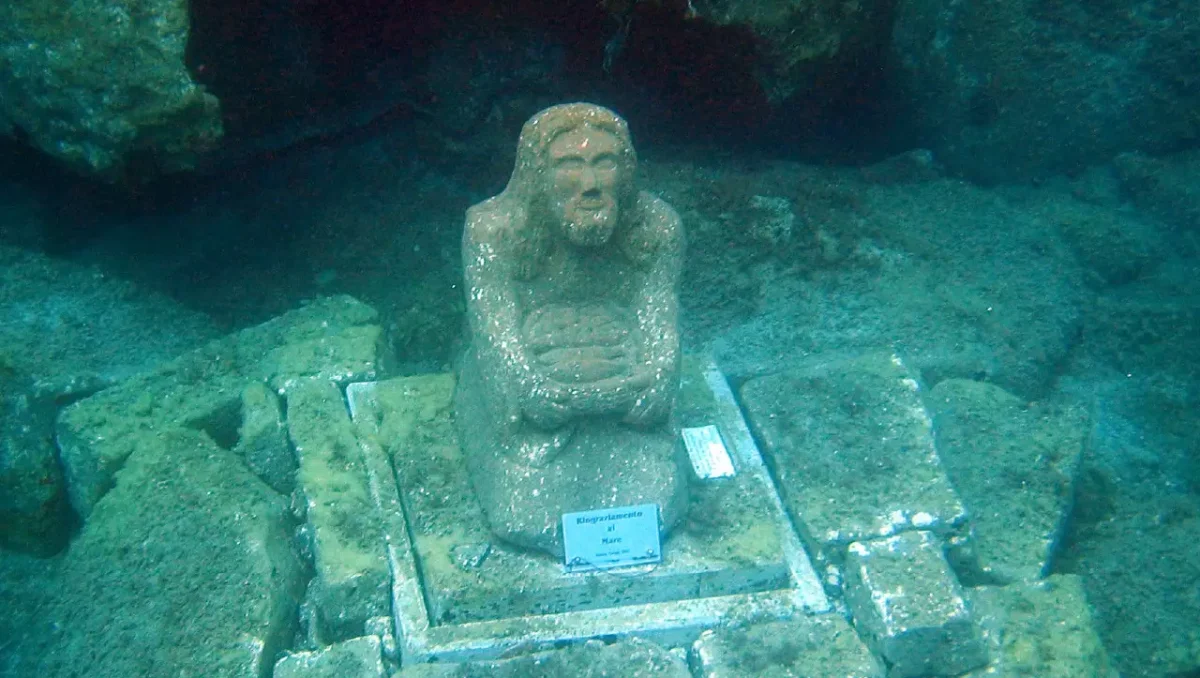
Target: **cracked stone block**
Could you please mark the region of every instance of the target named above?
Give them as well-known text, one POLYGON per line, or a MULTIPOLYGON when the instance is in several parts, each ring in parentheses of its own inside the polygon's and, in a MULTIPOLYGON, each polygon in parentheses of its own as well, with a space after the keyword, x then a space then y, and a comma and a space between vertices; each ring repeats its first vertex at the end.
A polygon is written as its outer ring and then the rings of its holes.
POLYGON ((379 519, 373 503, 359 442, 339 385, 325 379, 314 379, 294 386, 287 396, 288 431, 299 460, 298 482, 306 502, 306 519, 316 574, 309 586, 308 602, 315 613, 316 638, 324 644, 362 635, 370 618, 388 615, 390 578, 379 519))
POLYGON ((847 622, 839 615, 827 614, 814 617, 800 617, 793 620, 752 625, 742 628, 719 628, 705 632, 692 646, 692 664, 700 678, 755 678, 766 675, 799 676, 806 678, 885 678, 884 665, 866 646, 847 622))
POLYGON ((316 651, 291 653, 276 662, 272 678, 380 678, 384 675, 380 639, 375 636, 363 636, 322 648, 316 651))
POLYGON ((375 310, 347 296, 323 298, 300 309, 214 341, 146 373, 131 378, 63 409, 55 428, 72 506, 85 520, 95 504, 112 486, 114 477, 139 441, 157 436, 163 430, 181 427, 205 431, 226 448, 236 445, 243 390, 250 383, 264 383, 277 392, 286 392, 293 383, 317 377, 342 383, 373 378, 378 366, 381 332, 375 310))
POLYGON ((989 659, 987 647, 969 609, 962 590, 943 554, 938 538, 930 532, 919 531, 905 533, 881 539, 853 543, 847 548, 845 594, 857 629, 872 648, 889 663, 888 678, 908 678, 918 676, 954 676, 986 664, 989 659))
POLYGON ((741 387, 741 397, 753 429, 761 441, 787 507, 818 559, 837 560, 845 544, 915 529, 949 532, 965 520, 965 510, 942 467, 934 442, 931 421, 922 402, 916 375, 891 353, 880 353, 819 359, 798 368, 749 380, 741 387))
POLYGON ((244 388, 241 395, 241 424, 235 450, 245 459, 247 466, 277 492, 288 496, 294 488, 297 463, 289 442, 281 404, 276 394, 263 383, 251 383, 244 388))
POLYGON ((1057 549, 1063 537, 1073 502, 1074 487, 1089 429, 1086 413, 1078 409, 1064 410, 1042 403, 1030 404, 996 386, 967 380, 952 379, 941 382, 926 395, 934 419, 938 451, 949 476, 968 509, 971 537, 966 548, 951 553, 957 570, 983 582, 1001 584, 1044 577, 1049 573, 1057 549))
POLYGON ((987 667, 967 673, 963 678, 1015 678, 1029 676, 1040 678, 1115 678, 1119 677, 1093 625, 1091 612, 1081 579, 1074 575, 1055 575, 1041 581, 1017 583, 1002 587, 982 587, 968 590, 967 595, 990 648, 993 660, 987 667))
POLYGON ((203 676, 233 678, 268 675, 276 656, 295 638, 298 603, 304 589, 304 572, 291 547, 292 523, 284 500, 245 468, 234 454, 215 445, 206 434, 179 428, 137 440, 112 489, 95 506, 92 516, 57 563, 52 586, 38 610, 40 626, 5 649, 7 676, 65 676, 83 673, 99 676, 203 676))

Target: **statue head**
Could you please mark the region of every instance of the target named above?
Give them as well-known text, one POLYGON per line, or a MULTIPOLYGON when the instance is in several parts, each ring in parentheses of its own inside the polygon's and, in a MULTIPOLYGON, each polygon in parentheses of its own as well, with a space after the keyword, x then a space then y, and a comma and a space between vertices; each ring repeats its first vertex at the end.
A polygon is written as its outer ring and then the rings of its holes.
POLYGON ((628 218, 636 197, 636 156, 625 120, 606 108, 586 103, 574 103, 551 107, 536 114, 523 127, 518 145, 516 165, 505 193, 524 202, 530 217, 574 245, 584 247, 601 245, 609 241, 623 219, 628 218))

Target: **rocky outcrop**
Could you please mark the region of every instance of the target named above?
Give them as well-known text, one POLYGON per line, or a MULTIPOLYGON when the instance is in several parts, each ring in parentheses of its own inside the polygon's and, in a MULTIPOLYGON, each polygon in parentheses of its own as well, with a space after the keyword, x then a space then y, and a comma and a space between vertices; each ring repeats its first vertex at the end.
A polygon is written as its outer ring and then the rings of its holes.
POLYGON ((0 4, 0 133, 13 133, 78 172, 113 180, 130 173, 143 175, 186 169, 194 165, 197 155, 223 134, 218 100, 193 80, 183 61, 190 27, 187 0, 80 0, 66 4, 20 0, 0 4))
POLYGON ((920 142, 931 149, 948 168, 974 179, 992 182, 1020 181, 1101 163, 1122 151, 1163 151, 1200 134, 1200 90, 1194 78, 1195 45, 1200 41, 1200 19, 1187 0, 1141 0, 1131 3, 1097 3, 1075 0, 964 3, 953 0, 899 0, 892 44, 903 98, 900 103, 920 142))
POLYGON ((770 100, 777 103, 812 90, 819 74, 826 74, 836 63, 852 61, 886 37, 889 3, 869 0, 865 2, 845 2, 837 0, 696 0, 688 4, 696 17, 719 26, 737 26, 751 31, 755 36, 760 58, 757 80, 770 100))

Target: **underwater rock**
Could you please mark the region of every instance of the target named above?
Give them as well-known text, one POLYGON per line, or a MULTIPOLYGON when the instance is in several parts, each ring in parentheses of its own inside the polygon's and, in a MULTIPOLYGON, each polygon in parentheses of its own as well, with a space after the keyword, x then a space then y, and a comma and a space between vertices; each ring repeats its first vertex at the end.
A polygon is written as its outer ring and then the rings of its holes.
POLYGON ((1084 202, 1059 197, 1041 202, 1035 209, 1052 225, 1056 227, 1083 265, 1104 285, 1121 285, 1152 274, 1160 261, 1165 257, 1166 249, 1157 223, 1132 211, 1121 211, 1084 202))
POLYGON ((1117 678, 1118 674, 1113 667, 1092 623, 1092 615, 1080 577, 1070 575, 1055 575, 1041 581, 1017 583, 1002 587, 982 587, 967 590, 967 596, 990 649, 992 660, 988 667, 964 674, 963 678, 1018 678, 1031 675, 1040 678, 1117 678))
MULTIPOLYGON (((867 352, 889 345, 928 384, 952 378, 984 379, 1030 400, 1045 396, 1076 341, 1090 294, 1076 256, 1033 208, 964 182, 941 179, 902 184, 845 182, 820 188, 842 203, 831 210, 828 197, 794 198, 798 213, 819 209, 821 232, 837 243, 840 258, 816 263, 802 275, 784 268, 801 255, 787 251, 783 265, 754 272, 760 289, 742 293, 753 295, 754 315, 731 329, 723 326, 713 345, 719 366, 735 379, 744 379, 809 356, 852 349, 867 352)), ((711 284, 717 289, 729 289, 733 262, 725 259, 722 279, 711 284)), ((810 233, 796 242, 814 252, 824 246, 810 233)))
POLYGON ((1200 151, 1192 150, 1169 155, 1154 157, 1139 153, 1127 153, 1117 156, 1114 165, 1122 192, 1129 196, 1138 207, 1168 224, 1179 234, 1190 234, 1200 229, 1200 151))
POLYGON ((272 678, 381 678, 384 674, 380 639, 375 636, 363 636, 325 647, 317 651, 291 653, 276 662, 272 678))
POLYGON ((40 556, 50 556, 66 545, 71 518, 66 499, 66 486, 53 442, 53 427, 57 408, 51 399, 37 396, 29 379, 20 374, 0 356, 0 547, 40 556))
POLYGON ((972 534, 966 550, 952 553, 959 569, 998 583, 1037 579, 1048 575, 1065 530, 1073 503, 1075 483, 1090 425, 1083 409, 1060 410, 1047 404, 1026 402, 991 384, 954 379, 940 382, 925 397, 933 416, 938 453, 954 487, 966 505, 972 534))
POLYGON ((700 678, 756 678, 760 676, 802 676, 806 678, 883 678, 887 675, 883 664, 867 647, 843 617, 837 614, 827 614, 811 617, 803 616, 792 620, 751 625, 740 628, 719 628, 704 632, 692 648, 692 657, 700 678))
POLYGON ((302 567, 290 548, 291 527, 285 501, 253 475, 231 452, 219 448, 202 432, 176 429, 137 439, 112 489, 96 504, 90 518, 61 560, 39 613, 39 624, 10 652, 12 675, 72 675, 82 670, 97 676, 199 675, 234 678, 267 675, 276 655, 292 641, 303 584, 302 567))
POLYGON ((78 172, 111 180, 187 169, 223 134, 218 100, 193 80, 184 63, 189 31, 189 9, 187 0, 84 0, 68 3, 0 2, 0 116, 30 144, 78 172))
POLYGON ((964 3, 953 0, 902 0, 897 4, 892 49, 907 120, 917 130, 918 142, 933 149, 939 161, 953 171, 983 182, 1022 182, 1105 162, 1121 151, 1165 151, 1195 139, 1200 130, 1200 119, 1194 115, 1200 96, 1193 84, 1196 45, 1200 43, 1200 17, 1189 2, 1178 0, 1142 0, 1132 3, 1099 4, 1083 0, 964 3))
POLYGON ((152 439, 163 431, 180 427, 204 430, 229 449, 236 447, 243 390, 248 383, 264 383, 281 394, 310 378, 322 378, 342 382, 372 378, 377 369, 382 332, 373 309, 347 296, 318 299, 305 307, 218 340, 65 408, 58 419, 56 433, 73 509, 84 519, 109 488, 131 450, 143 439, 152 439))
MULTIPOLYGON (((1091 493, 1088 514, 1076 521, 1063 569, 1081 576, 1095 627, 1120 675, 1129 678, 1177 678, 1200 674, 1200 588, 1200 561, 1196 556, 1200 535, 1200 502, 1195 494, 1177 481, 1159 476, 1146 483, 1137 483, 1130 471, 1090 468, 1091 475, 1105 477, 1091 493)), ((1183 425, 1194 430, 1194 410, 1190 410, 1183 425)))
POLYGON ((147 371, 220 335, 211 319, 159 293, 104 273, 96 267, 78 265, 20 248, 0 245, 0 351, 15 368, 33 378, 38 392, 53 398, 77 399, 132 374, 147 371))

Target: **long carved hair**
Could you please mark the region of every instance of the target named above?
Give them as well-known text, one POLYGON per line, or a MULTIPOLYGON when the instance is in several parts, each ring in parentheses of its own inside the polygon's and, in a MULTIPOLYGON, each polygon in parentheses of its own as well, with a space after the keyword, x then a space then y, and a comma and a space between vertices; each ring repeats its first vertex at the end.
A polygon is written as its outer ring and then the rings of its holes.
POLYGON ((517 240, 512 243, 518 264, 517 275, 523 278, 534 277, 539 263, 548 252, 554 235, 550 225, 553 219, 548 208, 545 187, 551 182, 548 149, 552 142, 561 135, 582 127, 590 127, 607 132, 617 138, 622 147, 617 159, 620 181, 616 191, 620 220, 614 237, 619 237, 626 224, 637 222, 637 159, 627 123, 610 109, 587 103, 572 103, 553 106, 537 113, 524 124, 519 138, 514 169, 505 190, 496 198, 521 222, 515 233, 517 240))

